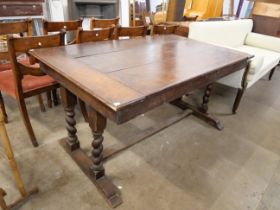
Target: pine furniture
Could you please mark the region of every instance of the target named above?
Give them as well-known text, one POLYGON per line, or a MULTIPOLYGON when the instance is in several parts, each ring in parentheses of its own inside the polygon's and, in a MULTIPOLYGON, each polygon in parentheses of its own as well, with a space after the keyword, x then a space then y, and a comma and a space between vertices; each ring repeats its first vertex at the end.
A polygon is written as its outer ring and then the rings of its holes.
POLYGON ((5 201, 3 197, 7 194, 6 193, 1 187, 0 190, 0 206, 2 210, 11 210, 15 207, 29 199, 30 197, 31 196, 39 192, 39 189, 36 187, 31 190, 31 191, 27 192, 24 186, 24 184, 17 166, 12 147, 5 127, 4 116, 1 110, 0 111, 0 136, 2 143, 5 152, 11 168, 13 176, 15 180, 16 185, 21 195, 21 198, 19 199, 14 203, 8 206, 5 201))

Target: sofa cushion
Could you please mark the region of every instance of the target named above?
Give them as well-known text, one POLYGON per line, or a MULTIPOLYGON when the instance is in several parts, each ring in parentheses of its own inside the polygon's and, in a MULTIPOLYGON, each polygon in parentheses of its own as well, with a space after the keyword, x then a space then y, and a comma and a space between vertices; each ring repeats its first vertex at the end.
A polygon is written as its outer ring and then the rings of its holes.
POLYGON ((280 53, 279 53, 272 51, 245 45, 238 48, 237 49, 244 52, 255 55, 255 56, 253 59, 251 64, 252 66, 248 75, 247 80, 250 81, 254 78, 256 74, 260 74, 264 72, 268 72, 278 64, 280 60, 280 53), (262 57, 262 63, 261 60, 260 60, 262 57))
POLYGON ((279 54, 280 52, 280 38, 278 38, 266 35, 255 33, 249 33, 246 38, 245 43, 246 45, 250 46, 264 49, 278 52, 279 54))
POLYGON ((244 44, 247 34, 252 31, 253 23, 252 19, 245 19, 243 20, 226 21, 196 22, 190 23, 189 28, 189 38, 210 43, 222 45, 232 47, 238 47, 244 44))
MULTIPOLYGON (((43 76, 37 76, 25 75, 23 80, 22 81, 23 92, 25 93, 39 88, 43 88, 52 85, 56 84, 56 82, 54 79, 47 75, 43 76)), ((8 95, 9 95, 15 98, 16 96, 16 89, 15 85, 14 76, 12 70, 8 70, 0 72, 0 90, 8 95)))

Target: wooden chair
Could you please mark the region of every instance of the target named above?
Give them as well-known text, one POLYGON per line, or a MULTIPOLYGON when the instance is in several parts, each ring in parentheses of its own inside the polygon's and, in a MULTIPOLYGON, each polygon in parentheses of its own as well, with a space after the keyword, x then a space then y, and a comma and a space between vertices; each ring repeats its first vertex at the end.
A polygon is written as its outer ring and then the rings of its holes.
MULTIPOLYGON (((28 19, 24 21, 9 22, 7 23, 1 23, 0 21, 0 35, 5 36, 6 36, 10 34, 17 34, 20 36, 28 35, 26 36, 32 36, 32 20, 30 19, 28 19)), ((6 60, 7 62, 9 59, 8 50, 6 49, 0 49, 0 61, 6 60)), ((11 70, 11 64, 12 63, 8 62, 3 64, 1 62, 0 65, 0 71, 9 70, 11 70)), ((21 61, 27 64, 29 63, 29 60, 27 59, 23 61, 21 61)))
MULTIPOLYGON (((43 31, 44 35, 47 35, 54 32, 58 32, 62 30, 62 29, 66 31, 67 32, 74 32, 74 36, 74 38, 70 41, 66 43, 68 44, 75 44, 76 40, 76 37, 75 37, 77 29, 82 26, 83 19, 76 20, 64 21, 48 21, 43 19, 43 31)), ((59 98, 57 95, 57 90, 52 90, 52 92, 53 103, 56 107, 59 103, 59 98)), ((48 107, 52 107, 51 94, 49 91, 47 94, 49 101, 48 107)), ((65 40, 67 40, 66 37, 65 40)), ((73 35, 73 34, 69 34, 72 35, 73 35)))
MULTIPOLYGON (((53 79, 47 75, 44 75, 40 70, 39 65, 28 66, 21 63, 17 61, 16 53, 27 53, 30 49, 46 47, 53 47, 57 46, 64 45, 64 40, 65 32, 60 32, 62 33, 47 36, 29 37, 15 38, 9 35, 8 43, 8 47, 9 55, 12 66, 12 71, 8 71, 0 72, 0 90, 4 92, 11 97, 16 99, 20 109, 20 111, 29 135, 33 146, 38 146, 38 144, 32 127, 29 118, 24 99, 32 96, 47 92, 59 87, 59 84, 53 79)), ((4 116, 6 115, 5 111, 6 110, 2 109, 4 116)))
POLYGON ((174 34, 178 26, 176 25, 154 25, 152 31, 152 35, 154 35, 158 34, 159 35, 163 35, 174 34))
MULTIPOLYGON (((26 33, 27 36, 32 36, 32 19, 28 19, 24 21, 11 22, 7 23, 0 23, 0 35, 7 36, 10 34, 18 34, 23 37, 26 33)), ((9 50, 5 49, 0 51, 0 62, 4 60, 3 64, 0 63, 0 72, 5 71, 10 71, 9 75, 12 71, 12 66, 10 62, 9 61, 9 56, 8 51, 9 50)), ((8 121, 8 117, 5 109, 4 100, 1 93, 1 88, 0 90, 0 102, 1 110, 3 110, 5 122, 7 123, 8 121)), ((41 111, 45 112, 45 106, 44 106, 42 97, 39 93, 39 95, 37 95, 40 106, 41 111)), ((19 61, 24 64, 29 65, 30 63, 29 58, 19 61)), ((13 80, 9 82, 13 83, 13 80)))
MULTIPOLYGON (((31 19, 27 19, 29 20, 13 22, 5 23, 0 23, 0 35, 5 36, 11 34, 18 34, 22 37, 25 33, 28 36, 32 36, 32 21, 31 19)), ((8 51, 7 53, 6 49, 0 49, 0 61, 9 60, 8 51)), ((9 70, 11 69, 11 64, 7 62, 8 63, 0 63, 0 71, 9 70)))
POLYGON ((130 38, 135 37, 146 36, 147 32, 147 26, 139 26, 135 27, 118 27, 117 38, 125 37, 129 37, 130 38))
MULTIPOLYGON (((111 27, 109 28, 103 28, 105 29, 87 31, 80 28, 77 31, 76 39, 76 43, 78 44, 86 42, 90 42, 103 41, 109 40, 114 38, 115 27, 111 27)), ((80 99, 79 98, 79 102, 81 110, 86 122, 87 121, 88 123, 88 115, 85 103, 80 99)))
POLYGON ((0 136, 7 158, 9 162, 16 185, 21 195, 21 198, 16 201, 16 202, 8 206, 5 201, 3 197, 7 194, 6 193, 3 189, 0 188, 0 207, 4 210, 8 210, 12 209, 17 206, 21 203, 25 201, 32 195, 39 192, 39 189, 36 187, 32 189, 32 190, 28 192, 26 191, 19 171, 17 165, 9 138, 5 127, 4 118, 2 111, 0 109, 0 136))
POLYGON ((185 37, 188 37, 189 30, 188 27, 182 26, 178 26, 175 30, 174 34, 175 33, 177 35, 185 37))
POLYGON ((117 18, 109 19, 103 19, 91 18, 90 23, 90 29, 93 30, 100 29, 109 28, 113 26, 115 27, 115 30, 113 34, 113 38, 116 39, 117 37, 117 29, 119 26, 119 19, 120 19, 118 16, 117 18))
POLYGON ((103 19, 91 18, 90 23, 90 29, 93 30, 97 28, 108 28, 112 26, 113 25, 115 25, 117 28, 119 24, 119 19, 120 19, 118 16, 117 18, 111 19, 103 19))
MULTIPOLYGON (((75 31, 76 32, 79 27, 82 27, 82 19, 78 19, 80 20, 62 21, 51 21, 43 20, 43 29, 44 35, 48 35, 51 32, 58 32, 63 29, 67 32, 75 31)), ((67 43, 68 44, 74 44, 75 42, 75 37, 74 39, 67 43)))
POLYGON ((83 28, 78 28, 76 38, 76 42, 77 44, 87 42, 103 41, 113 39, 113 35, 115 30, 115 27, 109 27, 111 28, 107 28, 96 30, 91 30, 89 31, 81 29, 83 28))

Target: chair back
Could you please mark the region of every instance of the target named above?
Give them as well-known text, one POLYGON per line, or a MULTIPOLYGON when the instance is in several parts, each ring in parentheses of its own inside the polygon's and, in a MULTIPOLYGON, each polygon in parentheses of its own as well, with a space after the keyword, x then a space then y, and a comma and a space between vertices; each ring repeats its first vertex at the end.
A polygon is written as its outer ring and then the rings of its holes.
POLYGON ((177 35, 185 37, 188 37, 189 29, 188 27, 182 26, 178 26, 175 31, 174 33, 177 35))
POLYGON ((32 37, 22 37, 16 38, 12 36, 8 36, 8 50, 10 61, 12 65, 12 68, 15 79, 16 84, 17 92, 21 91, 22 93, 22 88, 21 79, 22 81, 24 75, 32 75, 37 76, 42 75, 42 74, 38 68, 34 69, 34 71, 30 68, 24 65, 17 61, 17 53, 28 53, 30 50, 40 48, 56 47, 59 46, 64 45, 64 41, 65 31, 61 31, 61 32, 57 34, 40 36, 32 37))
MULTIPOLYGON (((28 19, 24 21, 9 22, 7 23, 1 23, 0 21, 0 36, 3 35, 16 34, 20 34, 22 37, 26 32, 27 36, 32 36, 32 20, 30 19, 28 19)), ((0 60, 8 60, 9 58, 9 56, 7 50, 7 43, 4 41, 3 41, 0 46, 0 60)))
MULTIPOLYGON (((51 21, 43 20, 43 29, 44 35, 48 35, 51 32, 58 32, 62 30, 64 30, 67 32, 73 32, 69 34, 70 40, 69 42, 66 41, 66 44, 74 44, 75 42, 76 37, 75 37, 77 29, 80 27, 82 27, 82 24, 83 20, 81 19, 77 20, 63 21, 51 21)), ((66 40, 68 39, 64 39, 66 40)))
POLYGON ((89 42, 102 41, 109 40, 113 38, 114 30, 115 32, 115 27, 109 27, 111 28, 107 28, 96 30, 84 30, 81 28, 80 27, 77 31, 76 40, 77 45, 79 43, 89 42))
POLYGON ((129 37, 129 38, 142 36, 146 36, 147 32, 147 26, 138 26, 136 27, 120 27, 118 28, 118 32, 117 34, 118 38, 123 37, 129 37))
POLYGON ((117 28, 119 24, 119 19, 120 19, 118 16, 117 18, 111 19, 101 19, 91 18, 90 21, 90 29, 92 30, 98 28, 108 28, 112 26, 113 25, 115 25, 117 28))
POLYGON ((30 19, 23 21, 10 22, 4 23, 0 23, 0 35, 17 34, 27 33, 28 36, 32 36, 32 20, 30 19))
POLYGON ((154 25, 153 28, 153 36, 154 34, 163 35, 174 34, 176 30, 177 26, 175 25, 154 25))
POLYGON ((82 27, 82 19, 78 19, 80 20, 63 21, 51 21, 43 20, 43 30, 45 35, 48 35, 49 32, 58 32, 63 29, 66 31, 75 31, 80 27, 82 27))

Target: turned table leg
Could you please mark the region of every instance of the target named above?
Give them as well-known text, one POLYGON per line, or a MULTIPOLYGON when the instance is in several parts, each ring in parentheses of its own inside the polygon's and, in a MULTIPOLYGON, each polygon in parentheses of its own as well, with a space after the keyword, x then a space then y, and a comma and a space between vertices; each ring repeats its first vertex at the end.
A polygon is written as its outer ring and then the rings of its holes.
POLYGON ((106 118, 99 113, 95 110, 89 106, 88 111, 88 122, 93 134, 91 158, 92 160, 92 166, 90 166, 90 172, 96 181, 95 180, 95 184, 100 192, 107 201, 111 207, 115 207, 121 204, 122 200, 118 188, 107 178, 105 174, 105 170, 103 164, 103 133, 106 126, 106 122, 107 122, 106 118))
POLYGON ((181 98, 179 98, 171 102, 170 103, 184 110, 188 109, 192 110, 192 114, 202 120, 211 125, 219 130, 221 130, 223 129, 223 125, 221 124, 219 120, 216 119, 208 114, 208 106, 209 100, 213 86, 212 84, 209 84, 206 89, 204 93, 202 106, 200 107, 196 107, 186 102, 181 98))
POLYGON ((92 166, 91 171, 97 179, 105 175, 105 171, 103 165, 103 139, 104 141, 103 134, 104 130, 106 126, 106 118, 94 110, 90 108, 89 117, 89 125, 91 129, 93 134, 92 147, 92 153, 91 151, 93 165, 92 166))
POLYGON ((206 87, 203 98, 203 102, 201 106, 201 111, 205 113, 209 112, 208 111, 208 105, 211 93, 213 88, 213 84, 210 84, 206 87))
POLYGON ((71 93, 71 92, 66 89, 62 87, 61 88, 61 97, 62 99, 65 112, 66 127, 68 135, 67 143, 70 148, 71 151, 80 148, 80 143, 76 134, 77 133, 75 115, 75 106, 77 103, 77 97, 71 93))

